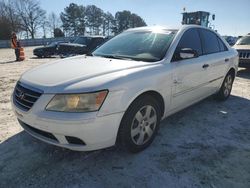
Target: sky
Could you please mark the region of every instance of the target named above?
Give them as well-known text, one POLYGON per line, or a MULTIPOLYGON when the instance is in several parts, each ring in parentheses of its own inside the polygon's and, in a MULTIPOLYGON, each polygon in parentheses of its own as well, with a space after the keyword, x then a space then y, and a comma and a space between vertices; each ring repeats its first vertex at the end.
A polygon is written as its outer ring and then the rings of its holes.
POLYGON ((106 12, 110 11, 113 15, 118 11, 128 10, 141 16, 149 26, 155 25, 159 25, 166 26, 170 28, 177 28, 181 26, 182 14, 184 6, 187 12, 192 11, 196 11, 200 10, 210 12, 211 14, 215 14, 216 18, 212 23, 221 35, 231 35, 235 36, 244 35, 250 32, 250 0, 40 0, 41 7, 49 13, 54 12, 59 15, 64 9, 67 6, 71 3, 75 3, 79 5, 95 5, 100 8, 106 12))

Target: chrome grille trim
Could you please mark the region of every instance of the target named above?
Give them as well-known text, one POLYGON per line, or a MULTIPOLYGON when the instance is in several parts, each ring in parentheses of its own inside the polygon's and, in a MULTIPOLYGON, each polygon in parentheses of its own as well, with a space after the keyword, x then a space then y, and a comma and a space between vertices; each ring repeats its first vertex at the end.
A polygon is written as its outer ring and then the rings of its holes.
POLYGON ((13 97, 13 101, 16 106, 20 109, 24 111, 29 111, 37 100, 38 100, 41 95, 42 95, 43 91, 33 88, 27 85, 20 82, 18 82, 15 87, 13 97))
POLYGON ((239 55, 239 58, 242 59, 250 59, 250 51, 248 50, 240 50, 238 51, 239 55))

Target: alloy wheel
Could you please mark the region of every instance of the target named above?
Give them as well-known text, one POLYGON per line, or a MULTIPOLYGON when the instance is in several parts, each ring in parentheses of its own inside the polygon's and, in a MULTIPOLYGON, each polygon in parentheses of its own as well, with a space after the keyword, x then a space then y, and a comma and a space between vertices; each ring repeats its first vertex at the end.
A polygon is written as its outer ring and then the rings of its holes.
POLYGON ((142 145, 149 141, 153 134, 155 130, 157 122, 157 116, 156 111, 154 107, 150 105, 145 105, 147 106, 144 106, 136 113, 134 118, 132 122, 131 129, 131 137, 133 142, 137 145, 142 145))
POLYGON ((233 80, 231 75, 229 74, 226 78, 224 84, 224 96, 226 97, 230 94, 232 87, 233 80))

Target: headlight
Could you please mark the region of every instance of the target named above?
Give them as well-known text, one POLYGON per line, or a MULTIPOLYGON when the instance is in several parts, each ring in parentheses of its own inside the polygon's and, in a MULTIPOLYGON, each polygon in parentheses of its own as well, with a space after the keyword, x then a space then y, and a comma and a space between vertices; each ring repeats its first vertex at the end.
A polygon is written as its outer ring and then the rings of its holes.
POLYGON ((67 112, 87 112, 98 111, 103 103, 108 93, 108 91, 104 90, 106 91, 101 91, 93 93, 75 94, 59 94, 55 95, 49 103, 46 108, 46 110, 50 111, 67 112))

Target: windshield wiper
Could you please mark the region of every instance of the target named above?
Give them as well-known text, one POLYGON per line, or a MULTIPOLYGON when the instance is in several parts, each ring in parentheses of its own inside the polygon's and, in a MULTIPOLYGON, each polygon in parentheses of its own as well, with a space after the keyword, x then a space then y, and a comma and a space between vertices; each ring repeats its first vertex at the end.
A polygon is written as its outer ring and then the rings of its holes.
POLYGON ((86 53, 86 56, 93 56, 93 54, 89 52, 90 53, 86 53))
POLYGON ((122 56, 114 55, 97 55, 97 56, 105 58, 117 59, 128 60, 134 60, 131 58, 122 56))

